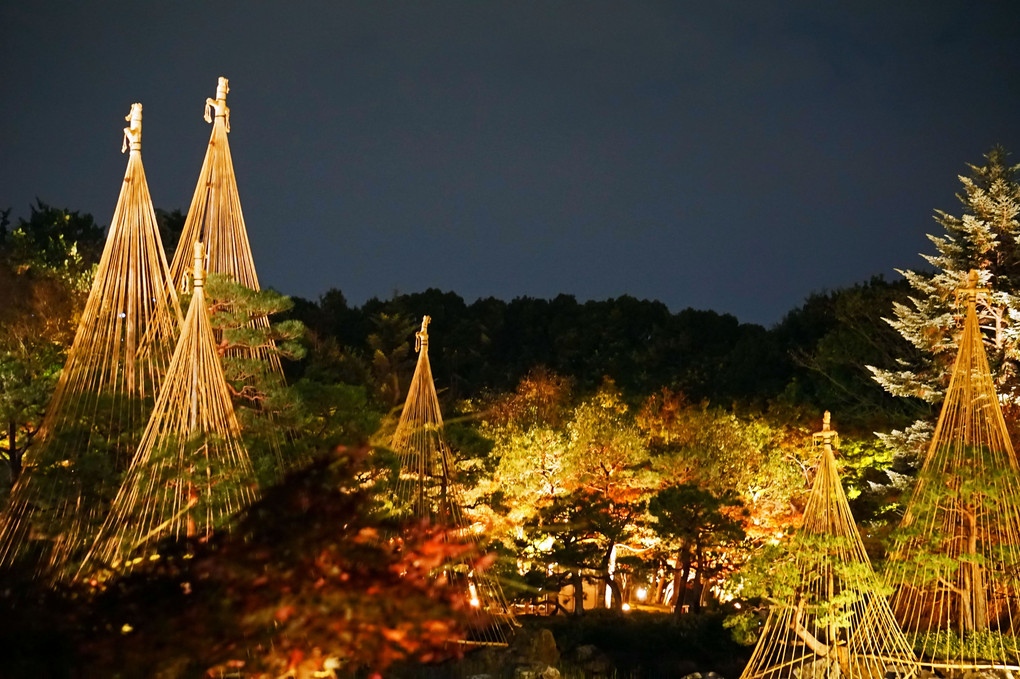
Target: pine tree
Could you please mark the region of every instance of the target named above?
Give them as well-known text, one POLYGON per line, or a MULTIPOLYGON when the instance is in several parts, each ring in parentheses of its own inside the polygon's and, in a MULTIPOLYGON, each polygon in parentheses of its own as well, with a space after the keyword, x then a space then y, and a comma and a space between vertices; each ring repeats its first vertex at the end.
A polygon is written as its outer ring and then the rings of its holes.
MULTIPOLYGON (((912 287, 911 304, 894 303, 894 317, 886 320, 917 350, 910 358, 900 359, 901 368, 890 370, 869 367, 875 378, 892 395, 917 399, 933 404, 941 402, 948 384, 962 323, 954 303, 956 290, 964 283, 971 268, 980 270, 980 284, 993 291, 978 309, 996 389, 1002 400, 1007 419, 1015 421, 1020 413, 1020 351, 1016 348, 1020 334, 1020 251, 1020 165, 1008 165, 1008 151, 997 145, 986 154, 984 166, 968 165, 971 174, 959 177, 964 190, 957 195, 964 210, 959 218, 941 210, 935 210, 935 219, 944 229, 944 235, 928 235, 938 254, 921 256, 933 267, 931 271, 900 271, 912 287)), ((919 421, 905 432, 897 432, 887 441, 901 449, 920 449, 930 433, 930 423, 919 421)))

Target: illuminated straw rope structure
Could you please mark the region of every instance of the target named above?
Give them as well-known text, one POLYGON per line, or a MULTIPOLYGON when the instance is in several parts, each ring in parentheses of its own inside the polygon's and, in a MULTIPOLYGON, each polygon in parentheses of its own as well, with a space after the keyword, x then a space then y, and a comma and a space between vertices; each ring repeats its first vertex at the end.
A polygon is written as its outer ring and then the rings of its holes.
POLYGON ((240 432, 208 318, 203 288, 202 243, 194 247, 194 294, 159 397, 124 482, 113 503, 98 539, 87 557, 82 574, 101 566, 114 567, 151 551, 151 545, 163 537, 207 537, 230 516, 255 500, 257 486, 248 455, 240 441, 240 432))
POLYGON ((10 563, 30 546, 43 550, 40 567, 57 566, 89 546, 97 519, 105 507, 96 484, 127 466, 167 367, 182 319, 159 234, 141 158, 142 105, 132 104, 122 150, 130 150, 126 173, 105 245, 79 326, 35 443, 27 453, 25 468, 12 492, 10 504, 0 524, 0 563, 10 563), (92 456, 88 463, 82 462, 86 453, 92 456))
POLYGON ((822 432, 815 433, 815 440, 823 444, 822 456, 805 510, 802 530, 793 538, 795 563, 794 592, 790 599, 773 605, 758 643, 740 679, 788 679, 812 677, 817 679, 843 677, 878 679, 888 676, 912 677, 918 669, 912 650, 893 617, 859 535, 837 473, 832 448, 836 432, 829 428, 829 415, 826 411, 822 432))
MULTIPOLYGON (((425 315, 416 338, 416 349, 419 354, 415 371, 410 384, 407 398, 391 443, 400 460, 400 473, 396 493, 399 505, 413 517, 427 519, 456 529, 467 539, 477 542, 480 537, 463 515, 456 485, 454 460, 445 436, 443 422, 428 355, 429 342, 427 329, 431 318, 425 315)), ((512 628, 516 623, 507 605, 499 582, 486 572, 464 574, 472 606, 486 614, 491 619, 478 629, 474 643, 489 644, 506 644, 512 628)))
MULTIPOLYGON (((205 106, 205 120, 212 123, 211 137, 177 250, 170 268, 172 279, 178 290, 182 290, 186 283, 191 254, 196 243, 203 242, 206 250, 205 271, 210 274, 226 274, 242 285, 256 291, 260 289, 241 206, 228 139, 230 128, 230 111, 226 104, 226 96, 229 91, 228 80, 220 76, 215 99, 207 98, 205 106)), ((264 360, 272 371, 283 378, 279 356, 272 349, 261 348, 253 350, 232 350, 234 354, 264 360)), ((270 325, 266 317, 257 317, 254 322, 257 327, 266 328, 270 325)))
POLYGON ((889 561, 887 581, 896 588, 890 603, 905 632, 916 635, 922 664, 938 669, 1019 668, 1015 634, 1020 626, 1020 486, 1017 462, 993 383, 976 313, 976 301, 989 291, 978 287, 979 272, 971 271, 967 287, 958 291, 958 301, 965 304, 965 320, 951 382, 918 480, 904 516, 889 561))

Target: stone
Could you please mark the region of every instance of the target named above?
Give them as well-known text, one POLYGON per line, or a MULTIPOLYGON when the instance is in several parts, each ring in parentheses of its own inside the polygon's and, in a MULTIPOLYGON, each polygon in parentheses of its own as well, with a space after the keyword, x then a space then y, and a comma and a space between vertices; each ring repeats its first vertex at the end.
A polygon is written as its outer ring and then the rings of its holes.
POLYGON ((533 662, 540 663, 546 666, 559 664, 560 654, 554 637, 551 631, 544 628, 538 629, 522 629, 518 631, 513 640, 511 647, 513 654, 525 662, 533 662))
POLYGON ((574 649, 570 655, 572 661, 586 676, 597 677, 609 676, 614 672, 614 667, 611 659, 594 645, 580 645, 574 649))

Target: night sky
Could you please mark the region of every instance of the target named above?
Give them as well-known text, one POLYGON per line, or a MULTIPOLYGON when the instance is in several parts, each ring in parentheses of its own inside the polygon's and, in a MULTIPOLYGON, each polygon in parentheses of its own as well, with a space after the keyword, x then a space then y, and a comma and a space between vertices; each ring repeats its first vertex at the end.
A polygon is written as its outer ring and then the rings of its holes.
POLYGON ((734 314, 743 321, 773 324, 810 294, 921 266, 935 207, 959 215, 957 176, 999 142, 1020 157, 1020 3, 1006 0, 969 2, 493 2, 50 2, 0 2, 0 206, 26 217, 33 200, 91 213, 101 225, 110 223, 127 159, 120 151, 124 117, 135 100, 144 104, 143 159, 155 207, 188 209, 211 130, 201 115, 220 75, 230 78, 231 150, 261 284, 311 300, 335 286, 353 303, 436 287, 466 298, 575 295, 581 300, 629 295, 663 301, 675 312, 689 306, 734 314))

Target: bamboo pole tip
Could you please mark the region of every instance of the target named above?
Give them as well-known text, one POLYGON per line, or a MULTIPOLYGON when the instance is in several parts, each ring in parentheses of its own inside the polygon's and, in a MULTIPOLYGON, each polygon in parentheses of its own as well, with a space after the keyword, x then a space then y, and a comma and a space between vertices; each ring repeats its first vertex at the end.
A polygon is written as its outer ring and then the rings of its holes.
POLYGON ((990 293, 990 289, 980 285, 980 270, 976 269, 970 269, 966 276, 964 287, 959 288, 956 292, 956 296, 957 304, 964 303, 970 305, 976 304, 978 297, 990 293))
POLYGON ((226 104, 226 96, 229 91, 229 82, 227 78, 221 76, 218 80, 216 95, 216 99, 210 98, 206 98, 204 118, 207 123, 212 123, 214 118, 223 118, 226 129, 229 133, 229 109, 226 104))
POLYGON ((424 315, 422 320, 421 329, 415 334, 416 342, 416 351, 420 351, 424 348, 428 346, 428 333, 427 329, 429 324, 431 321, 431 317, 427 315, 424 315))
POLYGON ((122 152, 129 149, 133 152, 140 152, 141 146, 142 120, 142 104, 137 102, 132 104, 129 113, 124 119, 130 123, 128 127, 124 129, 124 140, 122 146, 122 152))
POLYGON ((204 272, 203 268, 204 254, 204 247, 202 241, 197 241, 194 245, 194 259, 193 282, 194 289, 201 288, 204 284, 204 272))
POLYGON ((823 415, 821 431, 814 433, 812 437, 814 441, 819 442, 826 446, 831 446, 838 433, 831 428, 831 415, 830 411, 826 410, 823 415))

